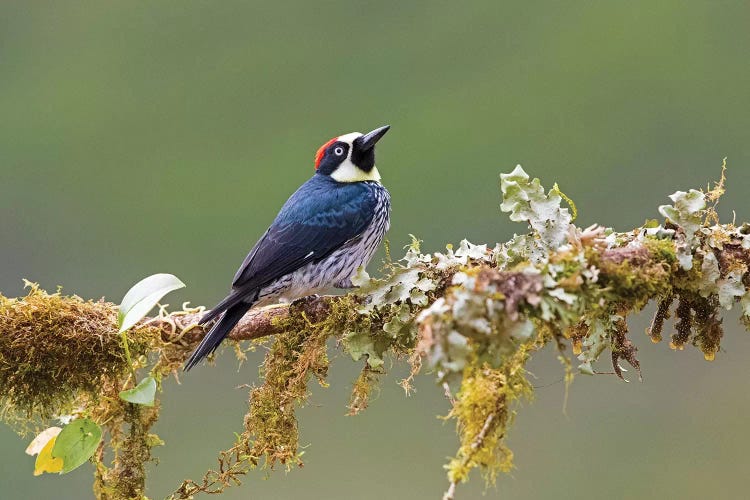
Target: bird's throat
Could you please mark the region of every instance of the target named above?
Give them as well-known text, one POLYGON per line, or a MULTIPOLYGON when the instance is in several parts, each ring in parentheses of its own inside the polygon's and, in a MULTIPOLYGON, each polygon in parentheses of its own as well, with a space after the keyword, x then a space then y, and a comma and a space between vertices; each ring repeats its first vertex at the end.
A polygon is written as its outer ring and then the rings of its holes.
POLYGON ((381 177, 378 170, 375 166, 368 172, 356 167, 351 161, 346 160, 330 174, 331 178, 338 182, 346 183, 368 181, 373 181, 380 182, 381 177))

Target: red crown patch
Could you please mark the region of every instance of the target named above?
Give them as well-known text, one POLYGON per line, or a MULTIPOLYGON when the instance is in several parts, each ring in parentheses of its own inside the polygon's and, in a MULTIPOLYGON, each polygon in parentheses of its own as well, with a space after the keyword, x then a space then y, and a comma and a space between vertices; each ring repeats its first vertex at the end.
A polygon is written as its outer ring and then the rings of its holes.
POLYGON ((315 169, 317 170, 322 159, 328 147, 332 144, 337 141, 337 137, 328 141, 319 148, 316 153, 315 158, 315 169))

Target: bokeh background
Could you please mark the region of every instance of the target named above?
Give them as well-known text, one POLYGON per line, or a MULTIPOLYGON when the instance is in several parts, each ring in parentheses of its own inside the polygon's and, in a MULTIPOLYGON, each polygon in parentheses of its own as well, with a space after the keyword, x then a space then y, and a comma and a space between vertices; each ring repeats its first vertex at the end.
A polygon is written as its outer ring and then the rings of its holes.
MULTIPOLYGON (((748 3, 739 1, 525 2, 404 2, 385 0, 361 2, 217 2, 183 0, 158 2, 1 2, 0 16, 0 289, 7 297, 22 294, 22 277, 89 298, 119 299, 136 280, 156 272, 174 272, 189 286, 168 301, 211 305, 223 296, 238 264, 290 193, 312 173, 315 148, 334 135, 390 123, 393 129, 378 147, 378 166, 393 197, 392 248, 399 249, 413 232, 433 251, 462 238, 491 243, 525 230, 499 212, 498 174, 519 164, 549 187, 555 181, 577 202, 582 226, 597 222, 625 230, 658 215, 656 209, 673 190, 704 186, 718 177, 722 158, 728 157, 728 192, 720 205, 724 220, 750 221, 750 93, 748 3)), ((625 384, 610 376, 577 377, 564 415, 562 371, 553 351, 541 351, 531 363, 538 389, 533 404, 524 404, 509 438, 518 468, 486 491, 480 477, 459 489, 460 498, 740 498, 747 494, 750 339, 730 313, 723 351, 709 364, 696 349, 674 354, 664 344, 653 346, 643 333, 649 314, 630 320, 644 369, 645 382, 625 384)), ((300 412, 306 467, 291 472, 255 473, 223 498, 438 499, 447 485, 441 466, 456 448, 453 427, 436 418, 448 408, 430 376, 420 377, 415 394, 407 400, 396 383, 405 371, 393 364, 376 402, 359 418, 344 417, 349 388, 360 367, 340 353, 332 366, 329 390, 315 389, 310 405, 300 412)), ((155 451, 160 463, 151 467, 149 497, 162 498, 185 477, 195 477, 214 464, 217 451, 230 445, 246 408, 246 384, 256 382, 260 352, 241 368, 228 351, 214 368, 202 367, 167 385, 158 431, 168 445, 155 451)), ((47 498, 74 499, 90 497, 91 467, 87 465, 67 476, 32 477, 33 459, 22 453, 28 441, 0 426, 0 481, 3 499, 47 498)))

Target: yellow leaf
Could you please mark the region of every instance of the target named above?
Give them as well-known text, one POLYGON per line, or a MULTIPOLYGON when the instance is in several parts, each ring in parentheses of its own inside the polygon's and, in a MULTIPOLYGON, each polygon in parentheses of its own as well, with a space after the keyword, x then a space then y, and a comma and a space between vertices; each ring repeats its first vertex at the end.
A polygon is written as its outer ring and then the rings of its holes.
POLYGON ((34 473, 34 477, 46 472, 49 473, 58 473, 62 471, 63 467, 63 460, 60 458, 56 458, 52 456, 52 451, 57 437, 53 436, 42 449, 36 459, 34 473))
POLYGON ((55 437, 63 430, 59 427, 50 427, 39 434, 34 438, 25 451, 29 455, 37 455, 51 439, 55 437))

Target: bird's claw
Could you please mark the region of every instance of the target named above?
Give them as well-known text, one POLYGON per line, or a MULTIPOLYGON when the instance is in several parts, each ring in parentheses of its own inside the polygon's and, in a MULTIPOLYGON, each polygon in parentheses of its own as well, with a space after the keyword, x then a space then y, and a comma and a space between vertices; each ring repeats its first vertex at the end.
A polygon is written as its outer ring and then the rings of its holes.
POLYGON ((334 284, 335 289, 336 288, 343 289, 350 289, 359 288, 359 287, 353 284, 351 278, 346 278, 334 284))
POLYGON ((298 298, 292 301, 290 305, 291 308, 304 308, 304 306, 313 302, 314 302, 320 298, 320 295, 316 294, 310 295, 298 298))

